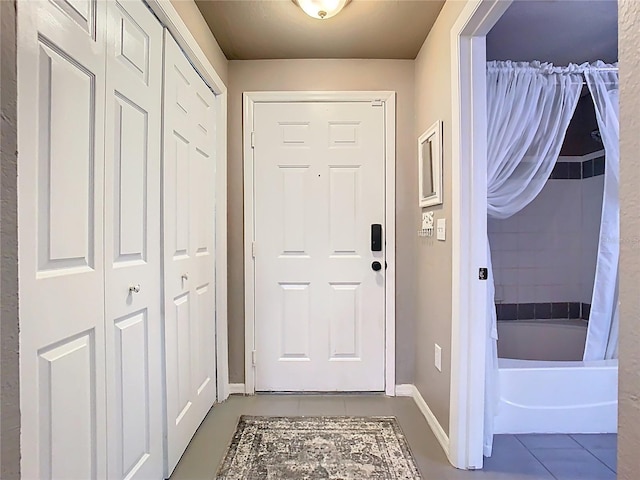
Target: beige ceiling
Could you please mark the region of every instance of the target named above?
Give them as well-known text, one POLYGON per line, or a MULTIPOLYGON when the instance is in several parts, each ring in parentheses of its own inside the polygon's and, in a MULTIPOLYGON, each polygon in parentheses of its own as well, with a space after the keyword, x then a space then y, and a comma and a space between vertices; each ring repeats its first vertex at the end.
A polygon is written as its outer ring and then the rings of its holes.
POLYGON ((317 20, 309 17, 290 0, 195 0, 198 6, 226 56, 229 60, 311 58, 355 58, 414 59, 444 4, 443 0, 353 0, 335 17, 325 20, 317 20))

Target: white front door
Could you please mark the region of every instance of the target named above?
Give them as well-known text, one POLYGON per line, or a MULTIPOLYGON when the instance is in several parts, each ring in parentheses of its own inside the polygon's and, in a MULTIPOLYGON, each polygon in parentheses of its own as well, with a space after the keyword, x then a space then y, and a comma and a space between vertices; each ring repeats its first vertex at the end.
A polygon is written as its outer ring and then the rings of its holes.
POLYGON ((165 29, 164 143, 163 189, 165 308, 165 331, 168 456, 167 473, 171 473, 201 422, 214 403, 216 394, 215 333, 214 236, 215 214, 215 128, 214 95, 194 69, 169 33, 165 29))
POLYGON ((385 197, 384 107, 370 102, 303 102, 297 103, 256 103, 254 107, 255 249, 255 309, 256 391, 383 391, 385 387, 385 264, 384 241, 385 197), (375 225, 381 225, 382 235, 377 235, 375 225))
POLYGON ((163 389, 160 245, 160 210, 162 63, 163 28, 141 0, 108 3, 105 164, 105 296, 108 451, 108 471, 110 479, 161 479, 163 472, 163 389))
POLYGON ((49 2, 18 2, 18 195, 20 304, 21 474, 23 479, 106 479, 105 364, 103 240, 105 51, 106 2, 53 0, 49 2))

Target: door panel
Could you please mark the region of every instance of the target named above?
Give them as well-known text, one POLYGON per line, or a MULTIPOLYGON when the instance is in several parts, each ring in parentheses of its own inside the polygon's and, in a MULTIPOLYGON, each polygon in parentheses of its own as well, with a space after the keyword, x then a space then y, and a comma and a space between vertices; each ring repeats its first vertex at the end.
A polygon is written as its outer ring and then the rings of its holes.
POLYGON ((358 240, 357 233, 368 226, 359 223, 360 215, 358 201, 360 195, 360 186, 359 169, 352 167, 329 167, 329 224, 330 250, 332 255, 356 254, 358 240))
POLYGON ((50 453, 42 457, 41 471, 49 475, 42 478, 96 478, 96 448, 98 444, 96 426, 95 371, 92 367, 95 363, 95 350, 93 334, 81 334, 74 338, 48 349, 40 354, 41 383, 40 404, 43 415, 41 428, 43 433, 42 438, 41 451, 50 453), (69 379, 73 379, 73 384, 69 386, 69 379))
POLYGON ((283 211, 281 228, 283 241, 282 250, 282 255, 306 255, 305 242, 307 235, 307 215, 308 207, 305 193, 308 187, 310 171, 308 167, 280 167, 281 182, 282 188, 282 209, 283 211))
POLYGON ((106 19, 104 2, 19 2, 18 7, 18 173, 19 273, 21 331, 20 336, 22 478, 67 478, 106 479, 105 377, 104 343, 103 207, 105 59, 104 46, 106 19))
POLYGON ((115 254, 115 262, 147 261, 147 232, 145 220, 148 212, 147 183, 147 170, 148 166, 147 149, 148 127, 149 117, 148 113, 116 92, 114 99, 115 103, 114 156, 113 163, 115 184, 114 199, 114 212, 116 219, 113 232, 116 247, 115 254))
POLYGON ((94 40, 96 40, 96 10, 99 10, 96 8, 97 2, 94 0, 50 0, 55 4, 64 12, 82 29, 94 40))
POLYGON ((330 359, 334 359, 347 358, 356 359, 360 358, 361 348, 361 310, 359 284, 355 283, 349 284, 338 284, 332 283, 331 301, 330 320, 330 359))
POLYGON ((41 130, 39 148, 39 183, 38 221, 39 229, 39 271, 58 272, 69 268, 94 267, 93 247, 94 225, 92 217, 95 206, 95 192, 92 178, 95 165, 93 133, 96 127, 92 109, 95 104, 95 77, 58 48, 41 40, 39 44, 39 90, 41 94, 38 117, 41 130))
POLYGON ((123 479, 138 469, 139 465, 148 460, 151 439, 149 435, 151 418, 149 381, 150 377, 149 347, 148 342, 148 311, 144 309, 115 321, 115 339, 116 349, 114 358, 116 375, 115 381, 116 391, 116 398, 121 400, 114 407, 115 418, 122 418, 121 436, 122 446, 122 467, 123 479))
POLYGON ((384 224, 384 108, 363 102, 315 102, 293 103, 257 103, 254 107, 255 146, 254 150, 255 226, 256 257, 255 261, 256 391, 384 391, 384 300, 385 270, 373 271, 371 265, 374 260, 384 265, 384 252, 371 252, 371 224, 384 224))
POLYGON ((108 3, 107 52, 105 176, 105 287, 107 398, 109 479, 136 479, 159 478, 163 475, 162 353, 160 241, 160 164, 162 80, 162 27, 142 2, 122 2, 115 0, 108 3))
POLYGON ((186 413, 192 404, 191 393, 191 376, 192 364, 190 360, 190 352, 192 351, 190 310, 189 293, 187 292, 174 300, 175 308, 175 317, 174 319, 175 329, 168 329, 176 332, 172 349, 167 352, 168 356, 175 359, 175 365, 176 369, 175 382, 177 387, 172 388, 177 392, 178 398, 178 402, 171 412, 177 425, 186 413))
POLYGON ((165 141, 164 174, 164 246, 167 397, 168 453, 167 476, 171 473, 196 430, 215 401, 215 285, 214 281, 215 169, 214 149, 215 145, 214 96, 180 50, 172 37, 165 31, 164 137, 165 141))

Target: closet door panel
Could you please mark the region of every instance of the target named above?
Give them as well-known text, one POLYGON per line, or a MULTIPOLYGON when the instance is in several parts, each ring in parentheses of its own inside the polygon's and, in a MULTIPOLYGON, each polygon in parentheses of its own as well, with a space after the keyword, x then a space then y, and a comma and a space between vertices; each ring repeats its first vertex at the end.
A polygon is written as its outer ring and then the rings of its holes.
POLYGON ((17 19, 18 37, 18 192, 20 323, 20 361, 22 478, 73 478, 96 479, 105 477, 106 438, 105 409, 104 316, 102 306, 104 283, 102 260, 105 61, 104 44, 105 4, 93 1, 19 2, 17 19))
POLYGON ((213 404, 216 395, 215 358, 214 238, 215 206, 215 160, 214 95, 202 80, 169 34, 165 32, 164 146, 164 252, 167 412, 168 460, 166 475, 171 473, 199 425, 213 404))
POLYGON ((105 182, 105 295, 107 394, 107 416, 110 427, 108 442, 108 472, 111 479, 135 479, 160 478, 163 472, 162 341, 160 243, 160 172, 162 76, 162 27, 141 1, 113 1, 108 3, 107 47, 105 182))

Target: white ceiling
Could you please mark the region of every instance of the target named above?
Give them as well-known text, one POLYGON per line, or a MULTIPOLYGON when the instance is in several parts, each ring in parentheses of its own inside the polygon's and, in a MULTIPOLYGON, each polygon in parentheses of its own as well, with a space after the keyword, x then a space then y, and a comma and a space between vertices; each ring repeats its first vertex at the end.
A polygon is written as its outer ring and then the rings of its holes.
POLYGON ((353 0, 335 17, 325 20, 317 20, 309 17, 290 0, 195 0, 198 6, 223 51, 228 59, 349 58, 414 59, 444 4, 444 0, 353 0))
POLYGON ((618 60, 617 0, 516 0, 510 7, 487 36, 487 56, 489 60, 540 61, 563 65, 601 60, 611 64, 618 60))

